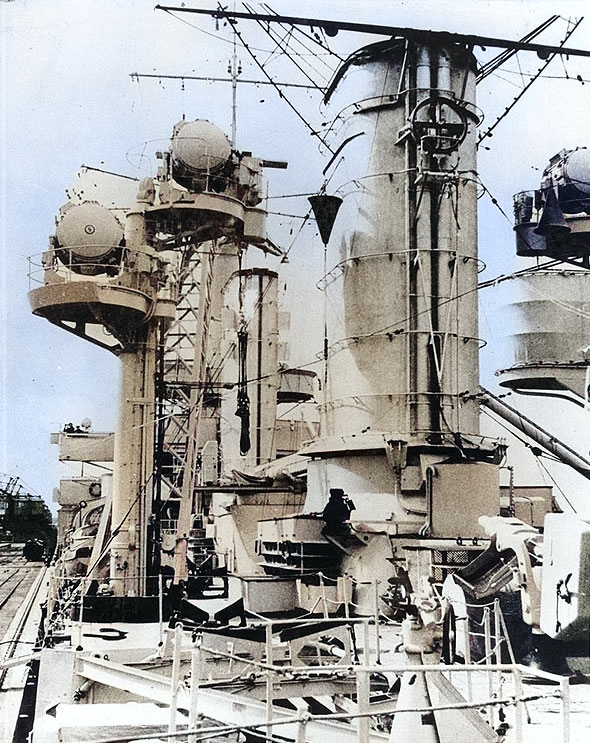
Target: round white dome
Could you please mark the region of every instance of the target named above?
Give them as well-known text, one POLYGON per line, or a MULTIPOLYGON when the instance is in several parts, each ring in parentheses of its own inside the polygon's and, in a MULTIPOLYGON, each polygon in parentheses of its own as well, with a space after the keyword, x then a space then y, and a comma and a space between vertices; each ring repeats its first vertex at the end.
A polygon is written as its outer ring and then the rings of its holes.
POLYGON ((114 215, 105 207, 93 202, 85 202, 80 204, 70 206, 63 210, 64 215, 58 223, 56 230, 56 236, 60 247, 71 250, 73 254, 87 260, 97 259, 106 255, 121 243, 124 235, 123 227, 114 215))
POLYGON ((586 148, 580 148, 568 153, 564 166, 564 173, 567 182, 574 186, 577 190, 584 194, 590 194, 590 151, 586 148))
POLYGON ((223 131, 212 123, 206 120, 198 120, 179 124, 172 139, 171 150, 174 159, 192 170, 201 172, 214 171, 226 162, 231 157, 231 144, 223 131))

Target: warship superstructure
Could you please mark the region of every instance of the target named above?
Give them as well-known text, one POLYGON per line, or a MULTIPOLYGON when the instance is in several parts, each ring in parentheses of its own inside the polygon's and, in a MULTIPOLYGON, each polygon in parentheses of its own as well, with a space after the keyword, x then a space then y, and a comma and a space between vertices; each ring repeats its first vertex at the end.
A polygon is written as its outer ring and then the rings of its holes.
MULTIPOLYGON (((588 477, 590 464, 479 386, 477 207, 477 66, 470 38, 404 29, 380 29, 383 39, 357 50, 339 67, 323 101, 331 115, 324 186, 310 200, 325 254, 323 338, 318 372, 288 366, 279 301, 281 250, 266 232, 266 172, 288 165, 236 147, 222 130, 204 118, 176 123, 157 172, 137 183, 137 200, 122 210, 76 196, 61 208, 29 298, 34 313, 120 357, 120 414, 115 439, 67 429, 58 437, 72 460, 112 463, 112 472, 91 476, 73 528, 61 529, 58 552, 50 569, 43 647, 35 656, 37 687, 32 742, 161 739, 317 740, 423 742, 528 740, 523 707, 534 696, 523 693, 522 674, 550 683, 562 706, 561 741, 569 736, 569 657, 587 654, 590 605, 587 595, 590 523, 557 511, 548 489, 501 488, 499 475, 506 444, 479 431, 482 402, 588 477), (276 271, 260 260, 275 257, 276 271)), ((551 259, 546 268, 521 277, 514 364, 501 372, 502 385, 531 392, 567 391, 587 401, 587 326, 570 334, 541 320, 545 307, 532 299, 543 281, 583 297, 588 279, 590 158, 582 147, 555 156, 535 192, 516 197, 516 238, 519 255, 551 259), (554 261, 576 263, 566 273, 554 261)), ((554 54, 568 51, 522 42, 521 47, 554 54)), ((333 31, 330 21, 280 20, 318 26, 333 31)))

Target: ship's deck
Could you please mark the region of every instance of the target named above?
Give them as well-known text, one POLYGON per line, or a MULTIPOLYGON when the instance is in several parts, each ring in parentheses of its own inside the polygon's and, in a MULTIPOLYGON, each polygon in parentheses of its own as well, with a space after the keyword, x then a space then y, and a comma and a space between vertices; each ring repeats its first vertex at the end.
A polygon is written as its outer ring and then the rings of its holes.
POLYGON ((41 619, 41 603, 45 598, 44 567, 42 563, 28 562, 22 557, 22 545, 3 544, 0 549, 0 638, 0 721, 0 741, 12 741, 20 711, 22 698, 28 676, 28 667, 24 664, 8 665, 22 656, 30 656, 34 648, 41 619))

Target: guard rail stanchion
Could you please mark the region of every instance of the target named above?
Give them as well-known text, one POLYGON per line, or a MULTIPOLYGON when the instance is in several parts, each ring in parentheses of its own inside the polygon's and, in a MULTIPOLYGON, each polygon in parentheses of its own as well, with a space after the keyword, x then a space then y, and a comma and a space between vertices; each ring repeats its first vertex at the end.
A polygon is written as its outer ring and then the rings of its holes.
POLYGON ((515 710, 515 737, 517 741, 522 741, 523 731, 523 725, 524 703, 522 700, 523 695, 522 676, 522 671, 518 666, 514 666, 513 674, 514 682, 514 688, 516 701, 515 710))
POLYGON ((268 622, 266 626, 266 663, 268 667, 266 673, 266 707, 267 729, 267 735, 270 740, 272 737, 272 724, 271 724, 273 712, 273 672, 272 668, 273 662, 272 637, 272 623, 268 622))
POLYGON ((296 743, 306 743, 306 734, 307 722, 309 721, 310 717, 308 712, 302 712, 299 717, 296 743))
POLYGON ((348 619, 350 615, 350 603, 352 596, 352 588, 348 574, 343 577, 344 595, 344 607, 345 617, 348 619))
POLYGON ((357 743, 368 743, 370 736, 369 696, 370 673, 364 669, 356 669, 356 676, 357 700, 357 707, 359 716, 357 720, 357 743))
MULTIPOLYGON (((189 721, 188 725, 190 730, 194 730, 197 726, 198 712, 198 702, 199 686, 201 670, 201 652, 202 634, 194 634, 191 657, 191 677, 190 692, 189 721)), ((197 738, 196 734, 191 734, 188 739, 188 743, 197 743, 197 738)))
POLYGON ((77 626, 77 640, 76 649, 82 649, 83 625, 83 609, 86 578, 82 578, 80 585, 80 599, 79 614, 77 626))
POLYGON ((176 729, 177 704, 178 698, 178 692, 180 683, 181 663, 181 658, 183 631, 182 624, 178 623, 175 627, 173 635, 173 657, 171 683, 170 718, 169 723, 169 742, 172 743, 176 729))
MULTIPOLYGON (((485 665, 489 667, 492 663, 491 629, 490 612, 489 606, 484 606, 484 636, 485 658, 485 665)), ((493 683, 492 672, 486 670, 488 693, 488 698, 492 699, 493 691, 493 683)), ((493 707, 487 707, 487 719, 489 724, 492 725, 493 715, 493 707)))
POLYGON ((324 577, 322 573, 319 573, 320 585, 321 594, 323 610, 324 618, 327 619, 329 618, 329 611, 327 605, 326 593, 325 590, 324 577))
POLYGON ((163 584, 162 575, 161 572, 158 576, 158 606, 159 628, 159 643, 161 644, 163 640, 163 584))
POLYGON ((371 653, 370 643, 371 637, 370 628, 368 620, 363 620, 363 665, 370 665, 371 653))
POLYGON ((378 579, 375 579, 374 584, 374 592, 375 602, 374 611, 375 633, 375 646, 376 664, 380 664, 380 645, 379 622, 379 603, 380 599, 379 592, 379 583, 378 579))
POLYGON ((560 699, 562 723, 562 737, 563 743, 570 743, 570 685, 568 677, 563 677, 560 681, 559 685, 560 687, 560 699))

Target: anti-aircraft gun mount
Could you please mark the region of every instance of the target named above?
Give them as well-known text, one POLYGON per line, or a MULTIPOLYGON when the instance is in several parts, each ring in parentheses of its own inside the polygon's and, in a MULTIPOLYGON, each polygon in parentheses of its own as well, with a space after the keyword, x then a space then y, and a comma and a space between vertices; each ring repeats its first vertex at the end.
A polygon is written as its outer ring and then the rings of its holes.
POLYGON ((497 372, 502 386, 531 394, 566 395, 573 392, 573 399, 583 405, 588 398, 588 378, 590 325, 587 300, 590 285, 590 151, 586 146, 570 150, 562 150, 553 157, 543 172, 539 189, 517 193, 514 198, 516 253, 519 257, 543 261, 529 270, 521 271, 507 284, 506 324, 510 329, 509 344, 513 353, 510 365, 497 372))
POLYGON ((590 151, 583 146, 572 150, 563 150, 552 157, 542 176, 540 188, 533 191, 523 191, 514 196, 514 206, 516 242, 517 255, 525 257, 548 257, 572 262, 577 258, 582 266, 589 268, 590 246, 590 151))

